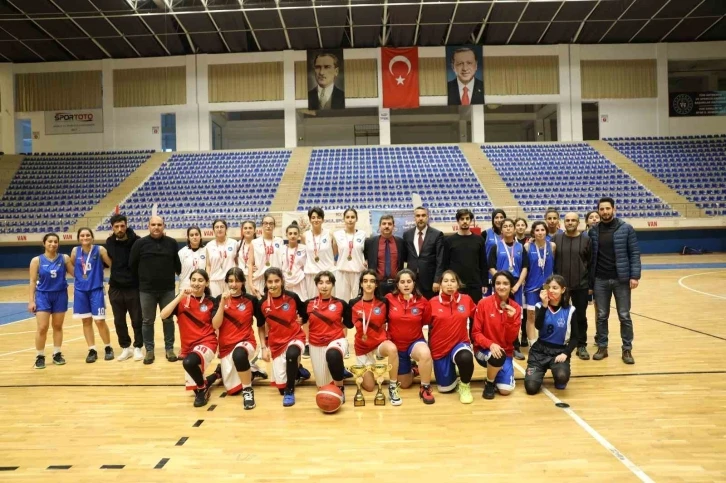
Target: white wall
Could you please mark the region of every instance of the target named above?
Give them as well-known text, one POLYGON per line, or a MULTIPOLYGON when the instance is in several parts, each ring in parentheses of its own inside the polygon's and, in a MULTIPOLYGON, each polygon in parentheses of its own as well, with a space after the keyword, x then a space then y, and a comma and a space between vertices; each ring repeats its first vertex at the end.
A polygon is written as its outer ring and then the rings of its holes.
POLYGON ((657 121, 657 98, 637 99, 599 100, 599 114, 608 116, 608 122, 600 121, 599 132, 601 138, 612 137, 653 136, 658 136, 657 121))
POLYGON ((33 139, 32 144, 33 152, 59 152, 63 151, 67 152, 82 151, 100 151, 104 149, 103 142, 103 133, 74 134, 62 135, 45 135, 45 125, 44 112, 31 112, 27 113, 15 113, 15 119, 31 119, 31 131, 35 132, 39 132, 39 139, 33 139))
POLYGON ((669 118, 669 127, 671 136, 693 135, 702 134, 726 134, 726 116, 715 116, 713 117, 673 117, 669 118))
POLYGON ((285 137, 284 128, 284 119, 276 120, 234 121, 227 121, 223 128, 223 145, 224 149, 249 149, 272 148, 279 148, 284 146, 285 137))
POLYGON ((189 151, 196 150, 195 138, 189 135, 187 127, 193 120, 194 112, 190 112, 187 106, 156 106, 152 107, 118 108, 113 109, 114 123, 114 141, 115 149, 131 150, 150 149, 161 150, 161 114, 176 113, 177 151, 189 151), (152 127, 159 127, 159 132, 154 135, 152 127))

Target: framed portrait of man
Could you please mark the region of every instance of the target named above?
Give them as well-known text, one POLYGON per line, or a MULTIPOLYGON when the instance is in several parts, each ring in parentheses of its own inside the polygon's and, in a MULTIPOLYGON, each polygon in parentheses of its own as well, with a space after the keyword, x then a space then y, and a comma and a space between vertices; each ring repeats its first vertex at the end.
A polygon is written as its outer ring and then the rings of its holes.
POLYGON ((331 49, 327 50, 307 50, 308 70, 308 110, 345 109, 344 65, 342 49, 331 49))
POLYGON ((448 105, 461 105, 484 104, 483 59, 481 46, 473 45, 465 45, 461 46, 446 46, 447 88, 448 105))

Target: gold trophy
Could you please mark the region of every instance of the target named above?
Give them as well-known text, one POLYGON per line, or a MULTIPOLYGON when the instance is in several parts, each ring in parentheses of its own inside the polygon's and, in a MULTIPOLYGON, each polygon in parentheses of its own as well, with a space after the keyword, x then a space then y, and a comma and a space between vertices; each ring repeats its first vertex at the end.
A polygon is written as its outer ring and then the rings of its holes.
POLYGON ((382 390, 382 385, 385 375, 389 372, 392 367, 390 364, 375 364, 372 369, 373 374, 374 373, 378 388, 377 392, 375 396, 374 403, 377 406, 384 406, 386 400, 382 390))
POLYGON ((363 395, 361 387, 363 380, 363 375, 370 370, 370 366, 366 365, 352 365, 349 369, 351 373, 355 376, 355 380, 357 387, 357 391, 354 397, 354 407, 360 407, 365 406, 365 399, 363 395))

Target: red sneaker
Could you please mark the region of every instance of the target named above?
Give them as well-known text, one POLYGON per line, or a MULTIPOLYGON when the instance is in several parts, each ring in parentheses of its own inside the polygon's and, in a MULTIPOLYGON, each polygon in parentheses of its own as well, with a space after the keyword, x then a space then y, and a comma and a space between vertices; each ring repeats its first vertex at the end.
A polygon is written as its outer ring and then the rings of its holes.
POLYGON ((435 403, 435 399, 433 395, 432 390, 430 385, 421 385, 420 387, 419 396, 424 403, 428 405, 435 403))

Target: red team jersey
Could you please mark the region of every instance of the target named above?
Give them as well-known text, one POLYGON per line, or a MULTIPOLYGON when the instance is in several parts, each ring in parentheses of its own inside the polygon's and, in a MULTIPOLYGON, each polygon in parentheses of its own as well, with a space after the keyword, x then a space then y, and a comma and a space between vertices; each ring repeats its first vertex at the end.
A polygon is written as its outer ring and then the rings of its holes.
POLYGON ((431 307, 431 327, 429 333, 429 347, 434 360, 443 358, 459 343, 470 343, 466 320, 471 319, 473 324, 476 309, 476 305, 469 295, 457 293, 452 296, 441 294, 432 298, 429 302, 431 307))
POLYGON ((259 317, 257 322, 258 326, 268 325, 268 342, 273 358, 284 354, 289 343, 294 340, 305 341, 305 335, 301 325, 297 320, 298 314, 302 319, 303 323, 307 322, 308 316, 298 295, 292 292, 284 291, 280 297, 274 298, 268 296, 260 304, 259 317))
POLYGON ((347 326, 354 326, 356 330, 354 343, 355 353, 359 355, 366 354, 377 349, 379 345, 388 339, 386 327, 388 308, 386 300, 376 299, 369 301, 365 301, 361 298, 357 298, 350 301, 349 309, 346 314, 347 326), (366 340, 362 340, 363 332, 363 320, 364 316, 367 324, 366 340))
POLYGON ((489 349, 492 343, 498 344, 506 353, 509 358, 513 356, 513 342, 517 336, 521 327, 521 308, 511 297, 507 303, 516 309, 516 313, 511 318, 500 306, 500 300, 496 294, 492 294, 478 303, 472 331, 472 338, 477 349, 489 349))
POLYGON ((203 345, 216 353, 218 342, 216 334, 212 324, 212 316, 214 305, 213 300, 207 297, 197 298, 192 296, 190 297, 183 297, 175 309, 173 315, 176 315, 179 328, 181 343, 181 348, 180 359, 189 354, 196 345, 203 345))
POLYGON ((401 295, 387 294, 386 298, 388 302, 388 330, 389 338, 396 346, 398 351, 403 352, 407 351, 411 344, 418 340, 424 339, 422 328, 430 323, 431 317, 431 307, 425 297, 421 296, 414 296, 406 302, 401 295))
MULTIPOLYGON (((224 311, 224 316, 223 321, 218 330, 219 346, 219 358, 223 358, 233 351, 236 345, 241 342, 248 342, 256 349, 257 345, 253 331, 253 317, 257 315, 258 306, 259 302, 253 297, 243 293, 241 296, 228 298, 224 311)), ((215 299, 213 315, 217 312, 221 299, 221 295, 215 299)))
POLYGON ((333 297, 326 300, 319 297, 306 301, 306 311, 308 315, 309 339, 309 344, 316 346, 326 346, 333 341, 345 337, 343 318, 344 314, 347 309, 347 305, 343 300, 333 297))

